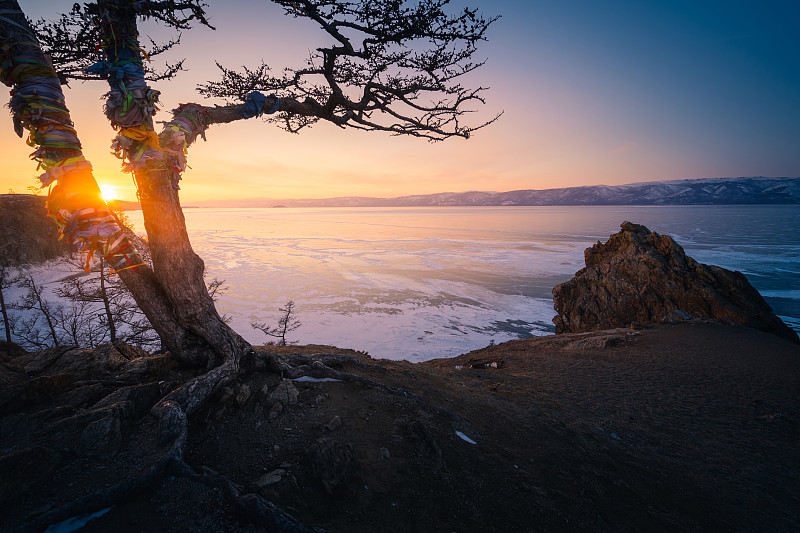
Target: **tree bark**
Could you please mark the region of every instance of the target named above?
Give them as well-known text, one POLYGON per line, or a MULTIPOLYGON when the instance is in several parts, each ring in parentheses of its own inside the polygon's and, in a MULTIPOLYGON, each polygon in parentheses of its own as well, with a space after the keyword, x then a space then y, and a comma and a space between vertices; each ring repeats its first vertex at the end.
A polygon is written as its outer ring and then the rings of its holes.
MULTIPOLYGON (((206 364, 209 369, 224 363, 237 369, 241 358, 251 350, 251 346, 225 323, 216 310, 204 281, 204 263, 192 249, 179 199, 177 183, 185 165, 184 151, 210 123, 209 112, 197 106, 186 106, 178 109, 196 128, 175 121, 168 123, 156 141, 150 109, 154 106, 153 93, 144 83, 142 69, 126 70, 120 82, 108 77, 111 88, 110 97, 132 98, 144 110, 137 124, 107 104, 107 114, 112 123, 120 132, 117 141, 121 153, 135 176, 153 263, 153 277, 169 302, 161 312, 173 315, 177 323, 168 335, 177 347, 177 356, 185 362, 206 364), (142 163, 137 162, 143 150, 149 151, 151 157, 144 157, 142 163), (133 130, 139 140, 130 141, 133 130), (152 157, 160 152, 161 157, 152 157)), ((98 17, 103 35, 103 49, 110 69, 141 61, 141 51, 132 44, 138 38, 135 4, 128 0, 107 0, 98 2, 98 17)), ((134 275, 127 272, 122 279, 132 292, 140 290, 134 275)))
POLYGON ((148 236, 153 264, 153 273, 170 302, 171 310, 184 332, 175 332, 183 338, 180 358, 189 363, 205 363, 210 368, 232 357, 240 358, 251 346, 235 332, 221 319, 207 290, 203 276, 205 263, 192 249, 176 190, 169 185, 160 185, 151 189, 141 201, 145 226, 148 236))

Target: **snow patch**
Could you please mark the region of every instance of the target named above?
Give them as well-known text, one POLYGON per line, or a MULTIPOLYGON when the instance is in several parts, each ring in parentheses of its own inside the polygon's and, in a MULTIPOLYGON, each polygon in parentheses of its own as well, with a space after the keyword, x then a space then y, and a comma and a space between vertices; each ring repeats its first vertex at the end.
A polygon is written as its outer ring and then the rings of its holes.
POLYGON ((468 443, 475 445, 477 444, 477 442, 465 435, 463 432, 459 431, 455 431, 455 434, 460 438, 468 443))
POLYGON ((94 513, 77 516, 56 524, 49 526, 44 533, 71 533, 82 528, 90 521, 94 519, 102 516, 109 512, 114 507, 112 506, 94 513))

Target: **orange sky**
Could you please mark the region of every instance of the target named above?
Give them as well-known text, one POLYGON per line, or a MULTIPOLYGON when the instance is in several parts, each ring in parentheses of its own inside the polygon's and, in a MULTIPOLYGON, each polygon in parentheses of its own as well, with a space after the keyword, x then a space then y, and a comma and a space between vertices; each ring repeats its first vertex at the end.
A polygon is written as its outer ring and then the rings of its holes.
MULTIPOLYGON (((424 140, 345 130, 323 123, 294 136, 257 119, 214 127, 192 148, 182 186, 182 202, 249 197, 298 198, 341 196, 394 196, 448 191, 533 189, 702 177, 800 174, 800 158, 797 154, 798 88, 782 73, 798 61, 794 51, 789 64, 770 66, 756 56, 772 52, 748 47, 751 41, 738 39, 746 23, 776 41, 775 49, 785 50, 798 39, 773 26, 731 4, 731 13, 717 12, 711 27, 695 12, 636 12, 636 2, 611 2, 626 13, 592 13, 593 1, 578 9, 511 0, 482 3, 486 13, 503 15, 480 52, 489 62, 471 81, 491 88, 483 119, 503 109, 501 120, 468 140, 454 139, 432 145, 424 140), (760 86, 741 87, 743 80, 758 77, 760 86), (690 58, 710 62, 692 64, 690 58)), ((197 82, 216 77, 215 59, 230 67, 256 64, 261 57, 275 69, 300 63, 312 47, 326 43, 325 36, 307 23, 282 16, 280 9, 236 0, 208 8, 217 32, 202 28, 185 34, 180 56, 186 56, 189 70, 175 81, 152 84, 162 92, 163 109, 201 99, 193 89, 197 82)), ((114 134, 101 111, 106 82, 74 83, 65 95, 87 156, 93 162, 98 182, 116 186, 122 198, 135 198, 132 178, 119 172, 120 163, 108 151, 114 134)), ((0 119, 0 149, 3 155, 0 191, 26 192, 37 172, 28 157, 32 150, 13 134, 10 115, 0 119)), ((54 9, 67 10, 72 2, 33 0, 23 3, 31 18, 45 16, 54 9)), ((0 103, 8 103, 5 91, 0 103)))

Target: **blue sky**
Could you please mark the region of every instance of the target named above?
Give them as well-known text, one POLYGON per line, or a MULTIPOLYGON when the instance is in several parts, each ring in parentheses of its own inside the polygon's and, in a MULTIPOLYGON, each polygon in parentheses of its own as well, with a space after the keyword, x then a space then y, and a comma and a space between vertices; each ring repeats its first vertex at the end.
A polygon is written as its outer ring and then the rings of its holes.
MULTIPOLYGON (((503 110, 502 120, 467 141, 458 139, 436 143, 342 130, 330 125, 319 125, 297 137, 255 120, 212 128, 207 141, 192 151, 183 186, 183 200, 223 197, 263 196, 267 197, 386 196, 444 191, 534 189, 672 179, 735 176, 800 176, 800 1, 745 2, 741 1, 519 1, 467 2, 453 0, 454 10, 464 5, 480 6, 486 15, 501 14, 480 53, 488 62, 472 81, 491 87, 484 116, 503 110)), ((166 110, 181 102, 201 101, 191 87, 215 74, 214 58, 230 66, 257 63, 262 56, 274 68, 300 63, 309 49, 326 43, 324 35, 313 27, 282 16, 280 10, 265 3, 232 1, 212 2, 209 12, 218 32, 201 29, 186 34, 182 53, 191 71, 176 81, 158 85, 166 110)), ((116 185, 125 197, 133 196, 131 179, 118 172, 119 165, 107 149, 113 134, 101 113, 102 84, 75 84, 66 94, 88 154, 98 170, 98 180, 116 185)), ((0 190, 24 191, 35 173, 23 142, 14 136, 8 115, 0 139, 8 163, 0 173, 0 190)), ((36 0, 21 2, 31 17, 46 16, 55 9, 67 10, 72 2, 36 0)))

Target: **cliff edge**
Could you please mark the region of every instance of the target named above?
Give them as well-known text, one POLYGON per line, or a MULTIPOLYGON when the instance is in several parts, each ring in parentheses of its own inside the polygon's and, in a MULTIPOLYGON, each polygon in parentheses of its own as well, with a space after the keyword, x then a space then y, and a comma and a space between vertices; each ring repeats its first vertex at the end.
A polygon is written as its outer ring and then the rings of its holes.
POLYGON ((553 288, 554 307, 558 314, 553 320, 557 333, 582 332, 628 326, 632 323, 667 322, 694 317, 725 320, 783 337, 795 343, 800 343, 797 333, 774 314, 769 306, 742 273, 699 263, 687 255, 679 244, 669 236, 652 232, 644 226, 626 221, 621 224, 621 231, 612 235, 605 244, 599 242, 585 251, 585 266, 570 280, 553 288))

